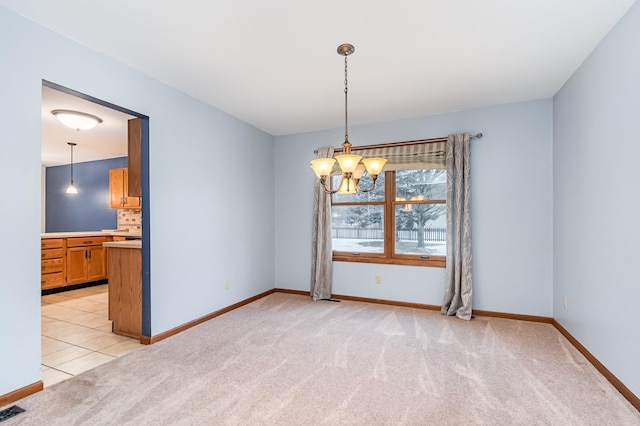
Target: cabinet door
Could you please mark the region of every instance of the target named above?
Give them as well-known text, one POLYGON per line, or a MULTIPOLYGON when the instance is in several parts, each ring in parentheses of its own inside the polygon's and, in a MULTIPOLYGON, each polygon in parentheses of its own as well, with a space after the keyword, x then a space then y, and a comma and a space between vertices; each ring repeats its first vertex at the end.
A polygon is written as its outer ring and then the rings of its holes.
POLYGON ((141 118, 135 118, 128 121, 128 190, 127 195, 131 197, 142 197, 141 184, 141 118))
POLYGON ((125 186, 124 174, 123 169, 111 169, 109 172, 110 194, 110 208, 123 208, 124 202, 125 186))
POLYGON ((130 208, 134 209, 136 208, 140 208, 140 198, 132 196, 129 196, 129 169, 125 168, 123 171, 124 190, 123 197, 123 208, 130 208))
POLYGON ((87 248, 88 265, 87 268, 87 281, 94 281, 98 280, 105 279, 107 275, 106 272, 106 263, 105 248, 101 246, 93 246, 87 248))
POLYGON ((119 169, 110 169, 110 208, 130 208, 135 209, 140 208, 140 199, 137 197, 128 197, 128 169, 124 168, 119 169))
POLYGON ((67 249, 67 278, 66 282, 68 285, 87 282, 87 266, 88 262, 87 255, 87 249, 84 247, 72 247, 67 249))

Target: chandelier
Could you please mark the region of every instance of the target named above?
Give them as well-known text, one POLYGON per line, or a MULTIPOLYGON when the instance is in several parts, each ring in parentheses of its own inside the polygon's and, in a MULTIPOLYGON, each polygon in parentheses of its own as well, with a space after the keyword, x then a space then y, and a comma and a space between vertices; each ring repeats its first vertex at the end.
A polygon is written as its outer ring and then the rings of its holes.
POLYGON ((345 108, 345 140, 342 146, 342 153, 332 158, 319 158, 311 161, 311 167, 322 185, 324 192, 332 194, 337 192, 341 194, 353 194, 357 192, 369 192, 375 188, 376 181, 384 166, 388 159, 381 158, 363 158, 359 155, 351 153, 351 144, 348 139, 348 100, 347 57, 355 51, 354 46, 350 44, 343 44, 337 47, 337 54, 344 56, 345 66, 344 64, 345 76, 344 82, 345 108), (341 182, 337 189, 332 190, 326 186, 335 164, 337 160, 341 173, 341 182), (365 171, 370 175, 373 184, 368 188, 361 188, 357 185, 365 171))

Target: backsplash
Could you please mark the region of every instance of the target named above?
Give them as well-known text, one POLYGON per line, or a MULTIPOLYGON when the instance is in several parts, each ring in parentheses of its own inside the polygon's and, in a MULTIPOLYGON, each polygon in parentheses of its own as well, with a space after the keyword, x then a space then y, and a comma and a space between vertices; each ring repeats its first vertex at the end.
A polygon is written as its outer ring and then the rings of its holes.
POLYGON ((126 229, 130 232, 141 233, 141 209, 118 209, 117 222, 117 229, 122 230, 126 229))

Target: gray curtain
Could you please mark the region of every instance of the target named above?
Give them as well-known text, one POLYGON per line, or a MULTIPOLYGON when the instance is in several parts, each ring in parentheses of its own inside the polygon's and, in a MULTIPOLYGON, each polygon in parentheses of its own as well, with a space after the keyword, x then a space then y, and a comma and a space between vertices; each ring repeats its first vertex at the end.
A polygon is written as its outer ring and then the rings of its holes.
MULTIPOLYGON (((311 279, 311 296, 314 301, 324 299, 328 299, 331 297, 332 285, 332 249, 331 226, 331 196, 325 193, 318 179, 315 180, 314 203, 312 233, 312 256, 311 279)), ((329 158, 333 156, 334 147, 326 147, 317 149, 317 158, 329 158)))
POLYGON ((441 311, 445 315, 454 315, 461 319, 470 320, 472 313, 472 283, 471 250, 470 199, 470 133, 449 135, 446 150, 447 190, 447 246, 446 269, 446 289, 441 311))

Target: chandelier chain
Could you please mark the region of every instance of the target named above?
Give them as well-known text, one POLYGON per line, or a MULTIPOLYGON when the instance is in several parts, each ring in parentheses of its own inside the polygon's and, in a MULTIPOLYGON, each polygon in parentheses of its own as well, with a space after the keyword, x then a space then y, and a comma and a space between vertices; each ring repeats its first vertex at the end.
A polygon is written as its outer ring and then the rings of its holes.
POLYGON ((344 90, 345 96, 345 142, 348 142, 348 82, 347 61, 348 55, 345 55, 345 68, 344 66, 345 73, 345 77, 344 82, 345 86, 344 90))

